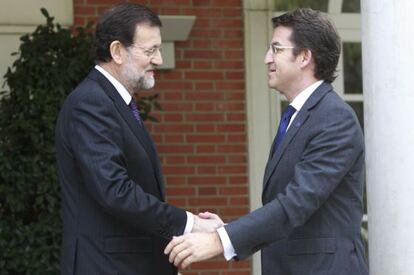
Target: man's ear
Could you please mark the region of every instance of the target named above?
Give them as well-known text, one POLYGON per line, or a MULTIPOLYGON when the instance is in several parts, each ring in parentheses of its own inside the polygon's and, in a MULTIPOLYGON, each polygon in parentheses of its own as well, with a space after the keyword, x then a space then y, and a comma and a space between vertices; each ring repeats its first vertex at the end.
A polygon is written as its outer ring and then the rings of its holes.
POLYGON ((299 55, 300 60, 301 64, 301 68, 303 68, 310 65, 312 61, 313 55, 310 49, 304 49, 299 55))
POLYGON ((110 44, 109 48, 111 56, 114 62, 119 65, 123 64, 124 61, 125 49, 121 42, 117 40, 115 40, 110 44))

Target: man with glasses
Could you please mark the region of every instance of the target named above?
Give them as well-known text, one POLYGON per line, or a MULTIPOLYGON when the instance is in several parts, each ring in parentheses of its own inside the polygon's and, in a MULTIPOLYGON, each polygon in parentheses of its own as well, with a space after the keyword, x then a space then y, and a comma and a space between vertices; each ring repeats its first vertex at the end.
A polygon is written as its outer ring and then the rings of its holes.
POLYGON ((289 105, 283 113, 270 153, 263 180, 262 207, 220 228, 216 232, 190 234, 174 238, 164 251, 170 255, 170 261, 177 266, 185 267, 192 263, 223 254, 226 259, 244 259, 261 249, 263 275, 296 275, 311 274, 315 275, 350 274, 368 275, 360 231, 363 212, 364 148, 362 131, 354 112, 334 91, 331 83, 335 78, 335 72, 340 54, 340 39, 333 25, 322 13, 308 9, 298 9, 272 19, 274 30, 272 40, 264 60, 268 70, 268 84, 288 98, 289 105))
POLYGON ((83 81, 67 98, 60 112, 56 127, 56 142, 59 176, 61 187, 64 228, 61 263, 61 274, 94 275, 112 274, 177 275, 177 269, 171 264, 163 251, 172 236, 190 232, 213 231, 223 224, 218 217, 209 215, 209 219, 202 219, 190 213, 172 206, 164 202, 165 195, 163 177, 160 164, 154 144, 142 121, 133 97, 142 90, 151 89, 154 85, 154 70, 162 64, 160 28, 161 22, 158 16, 148 8, 135 4, 122 4, 104 14, 100 19, 96 29, 96 58, 97 64, 83 81))

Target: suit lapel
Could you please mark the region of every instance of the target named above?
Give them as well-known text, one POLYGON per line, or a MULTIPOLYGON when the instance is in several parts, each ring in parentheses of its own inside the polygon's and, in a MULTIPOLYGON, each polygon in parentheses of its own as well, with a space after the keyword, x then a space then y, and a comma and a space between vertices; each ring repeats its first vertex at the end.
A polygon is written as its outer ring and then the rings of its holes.
MULTIPOLYGON (((312 110, 318 103, 323 97, 326 93, 332 90, 332 86, 324 81, 308 99, 303 106, 291 124, 283 139, 274 153, 273 156, 269 155, 269 159, 266 166, 265 171, 263 185, 263 194, 267 186, 270 178, 277 166, 285 152, 288 146, 292 140, 296 135, 302 126, 306 121, 310 115, 312 110)), ((272 148, 270 152, 273 152, 274 143, 273 141, 272 148)))
POLYGON ((160 193, 162 198, 164 199, 164 188, 162 179, 160 173, 160 164, 155 147, 151 138, 144 124, 142 124, 142 127, 138 125, 138 123, 132 112, 125 102, 108 79, 104 76, 97 70, 93 69, 90 73, 88 77, 98 82, 108 96, 113 100, 115 105, 121 116, 125 121, 144 149, 152 164, 154 171, 157 180, 160 193))

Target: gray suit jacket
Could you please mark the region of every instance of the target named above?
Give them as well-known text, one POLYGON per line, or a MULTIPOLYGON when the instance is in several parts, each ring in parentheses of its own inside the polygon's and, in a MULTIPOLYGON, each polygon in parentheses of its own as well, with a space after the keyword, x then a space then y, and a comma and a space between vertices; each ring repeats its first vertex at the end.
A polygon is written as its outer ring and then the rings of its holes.
POLYGON ((262 275, 333 275, 367 275, 368 271, 364 256, 364 249, 360 234, 360 228, 363 211, 364 155, 363 134, 354 112, 334 91, 330 84, 322 83, 306 102, 295 118, 281 143, 267 164, 264 177, 262 200, 264 206, 241 218, 225 226, 239 259, 243 259, 260 249, 262 253, 262 275))
POLYGON ((110 82, 94 68, 87 77, 67 98, 60 112, 56 127, 56 145, 62 200, 64 230, 61 261, 61 275, 154 275, 176 275, 176 269, 168 262, 168 258, 162 253, 171 236, 183 234, 186 221, 186 212, 164 203, 164 187, 162 171, 155 147, 145 127, 140 127, 129 108, 110 82))

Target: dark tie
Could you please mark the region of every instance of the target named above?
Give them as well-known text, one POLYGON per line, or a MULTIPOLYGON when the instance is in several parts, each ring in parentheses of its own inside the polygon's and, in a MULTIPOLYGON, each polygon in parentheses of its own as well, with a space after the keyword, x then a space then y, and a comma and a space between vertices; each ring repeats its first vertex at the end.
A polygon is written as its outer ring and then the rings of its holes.
POLYGON ((278 146, 281 142, 286 132, 290 121, 293 114, 295 113, 296 109, 290 105, 288 105, 286 109, 284 111, 281 118, 278 129, 277 134, 275 139, 275 143, 273 149, 272 155, 276 150, 278 146))
POLYGON ((142 126, 142 122, 139 111, 135 102, 134 99, 132 99, 129 105, 129 106, 131 109, 134 116, 138 122, 139 125, 142 126))

